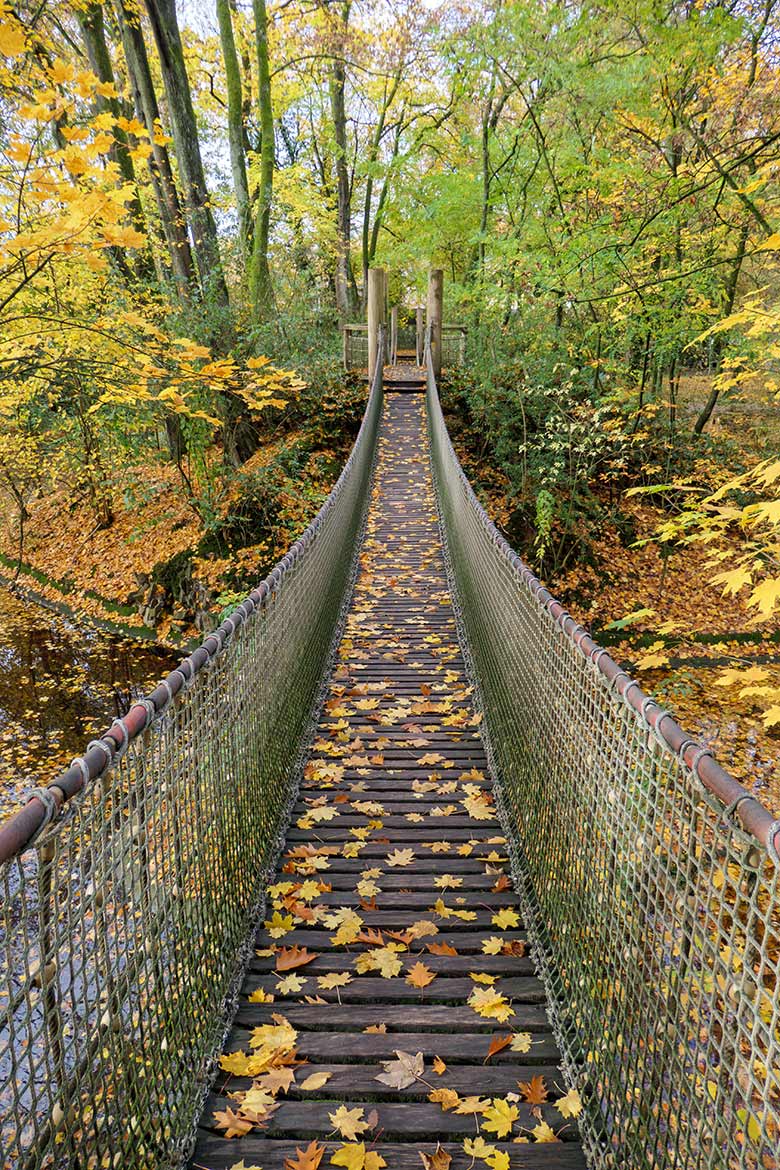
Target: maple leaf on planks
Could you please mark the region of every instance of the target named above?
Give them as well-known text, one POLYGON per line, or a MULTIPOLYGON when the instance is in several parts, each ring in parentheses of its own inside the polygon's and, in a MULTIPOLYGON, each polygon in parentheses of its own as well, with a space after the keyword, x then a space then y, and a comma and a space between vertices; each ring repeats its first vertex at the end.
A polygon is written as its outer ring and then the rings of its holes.
POLYGON ((556 1135, 548 1123, 544 1121, 540 1121, 534 1128, 529 1131, 537 1143, 554 1143, 560 1140, 556 1135))
POLYGON ((501 1098, 494 1098, 488 1108, 483 1111, 481 1127, 489 1132, 495 1133, 498 1138, 511 1134, 512 1126, 519 1116, 519 1111, 516 1106, 501 1098))
POLYGON ((284 1170, 318 1170, 326 1146, 319 1144, 316 1140, 312 1140, 304 1150, 296 1146, 296 1158, 284 1158, 284 1170))
POLYGON ((241 1162, 233 1163, 229 1170, 263 1170, 258 1164, 247 1165, 242 1158, 241 1162))
POLYGON ((282 1068, 274 1068, 262 1076, 256 1079, 256 1085, 270 1093, 276 1093, 280 1091, 286 1092, 295 1081, 295 1075, 294 1070, 288 1067, 282 1068))
POLYGON ((364 1121, 364 1109, 359 1107, 348 1109, 343 1104, 333 1113, 329 1113, 329 1118, 335 1129, 340 1133, 341 1137, 351 1141, 356 1141, 359 1134, 372 1127, 369 1124, 370 1117, 364 1121))
POLYGON ((530 1104, 535 1105, 540 1105, 547 1101, 548 1095, 548 1090, 543 1076, 537 1075, 528 1082, 517 1081, 517 1084, 523 1099, 530 1104))
POLYGON ((506 1035, 494 1035, 490 1043, 487 1054, 483 1062, 486 1064, 492 1057, 500 1052, 511 1044, 513 1040, 513 1036, 511 1033, 506 1035))
POLYGON ((385 1034, 387 1031, 387 1023, 381 1023, 374 1025, 370 1025, 363 1029, 364 1034, 385 1034))
POLYGON ((339 972, 317 977, 317 983, 320 988, 324 990, 331 990, 345 986, 352 981, 352 975, 348 972, 339 972))
POLYGON ((262 1115, 270 1108, 274 1106, 275 1102, 274 1095, 260 1087, 254 1086, 245 1093, 240 1103, 240 1109, 242 1113, 247 1114, 262 1115))
POLYGON ((395 849, 387 856, 386 861, 391 867, 404 867, 411 864, 414 860, 414 851, 410 848, 404 849, 395 849))
POLYGON ((466 1139, 463 1144, 464 1152, 473 1160, 477 1158, 486 1163, 493 1170, 509 1170, 509 1156, 495 1147, 486 1143, 483 1137, 480 1135, 474 1139, 466 1139))
POLYGON ((424 1060, 422 1051, 412 1055, 399 1050, 395 1050, 395 1060, 381 1062, 386 1072, 379 1075, 374 1079, 395 1089, 402 1090, 415 1082, 424 1073, 424 1060))
POLYGON ((428 1100, 434 1103, 438 1103, 445 1112, 458 1106, 460 1102, 460 1097, 456 1091, 448 1088, 439 1088, 431 1091, 428 1096, 428 1100))
POLYGON ((280 995, 285 996, 297 994, 302 991, 308 980, 292 973, 283 978, 276 984, 275 991, 280 995))
POLYGON ((467 1001, 468 1005, 478 1014, 484 1018, 494 1018, 503 1024, 515 1014, 512 1007, 503 995, 491 987, 475 987, 467 1001))
POLYGON ((532 1034, 528 1032, 517 1032, 512 1036, 511 1045, 512 1052, 526 1053, 530 1050, 532 1042, 532 1034))
POLYGON ((571 1088, 566 1095, 554 1103, 557 1110, 561 1113, 564 1118, 569 1119, 578 1117, 582 1111, 583 1107, 579 1092, 575 1088, 571 1088))
POLYGON ((490 1107, 490 1099, 485 1099, 473 1095, 460 1098, 455 1112, 459 1115, 465 1115, 483 1113, 490 1107))
POLYGON ((343 1167, 347 1170, 379 1170, 387 1165, 385 1161, 376 1151, 366 1149, 365 1144, 361 1143, 348 1144, 341 1147, 332 1155, 330 1160, 332 1165, 343 1167))
POLYGON ((457 956, 458 952, 456 948, 445 942, 440 942, 436 943, 428 943, 427 948, 430 953, 434 955, 440 955, 457 956))
POLYGON ((434 1072, 439 1076, 443 1075, 447 1071, 447 1066, 443 1060, 437 1055, 434 1058, 432 1066, 434 1072))
POLYGON ((520 921, 519 916, 512 908, 503 908, 493 915, 491 919, 492 924, 502 930, 511 929, 518 927, 520 921))
POLYGON ((294 945, 290 947, 282 947, 276 952, 275 961, 275 966, 278 971, 287 971, 309 963, 319 957, 318 954, 308 951, 306 947, 301 947, 294 945))
POLYGON ((274 1001, 274 995, 261 988, 256 988, 248 997, 248 1002, 253 1003, 270 1003, 274 1001))
POLYGON ((436 973, 429 969, 423 963, 418 961, 410 969, 405 979, 406 982, 412 986, 421 990, 430 984, 436 977, 436 973))
POLYGON ((215 1111, 214 1118, 217 1128, 225 1131, 224 1137, 228 1138, 233 1138, 245 1136, 252 1128, 252 1122, 240 1116, 229 1107, 222 1111, 215 1111))
POLYGON ((448 1170, 453 1157, 442 1148, 440 1143, 438 1143, 432 1156, 420 1150, 419 1155, 423 1163, 425 1170, 448 1170))
MULTIPOLYGON (((406 938, 410 941, 439 933, 439 928, 432 920, 423 919, 412 923, 405 933, 406 938)), ((387 932, 393 937, 399 937, 391 932, 387 932)))
POLYGON ((291 1050, 295 1045, 297 1038, 297 1032, 283 1015, 276 1014, 272 1015, 273 1024, 265 1024, 254 1028, 250 1034, 250 1045, 253 1049, 258 1050, 257 1055, 261 1057, 273 1057, 291 1050))

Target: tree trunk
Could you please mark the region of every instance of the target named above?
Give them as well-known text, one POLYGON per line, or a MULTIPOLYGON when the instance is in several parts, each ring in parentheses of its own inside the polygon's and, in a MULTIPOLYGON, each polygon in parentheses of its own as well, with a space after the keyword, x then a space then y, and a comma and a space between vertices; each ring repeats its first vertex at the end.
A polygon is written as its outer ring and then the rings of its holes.
MULTIPOLYGON (((102 4, 91 4, 79 16, 79 23, 91 69, 101 83, 115 84, 114 72, 105 34, 105 25, 102 4)), ((138 192, 134 167, 127 134, 116 124, 113 131, 114 142, 110 152, 111 159, 116 163, 123 182, 131 187, 134 193, 128 207, 133 227, 147 237, 147 228, 138 192)), ((109 111, 116 121, 124 112, 118 98, 97 95, 96 102, 99 111, 109 111)), ((135 268, 139 276, 149 276, 152 270, 151 258, 148 254, 139 253, 135 268)), ((123 249, 112 248, 111 252, 118 264, 119 269, 127 274, 130 269, 123 249)))
MULTIPOLYGON (((749 235, 749 225, 746 221, 741 228, 736 255, 728 276, 725 293, 723 316, 727 317, 732 312, 736 297, 739 276, 744 259, 749 235)), ((720 391, 714 384, 705 404, 697 418, 693 428, 693 433, 699 435, 703 433, 717 404, 720 391)), ((718 338, 719 346, 719 354, 718 369, 721 365, 720 353, 723 349, 724 339, 722 335, 718 338)))
POLYGON ((329 76, 329 93, 336 148, 337 218, 336 300, 339 317, 343 321, 356 311, 357 293, 350 255, 351 235, 351 186, 347 158, 346 113, 345 93, 346 73, 344 54, 344 44, 351 8, 351 0, 345 0, 340 7, 340 26, 337 43, 337 52, 341 54, 334 57, 329 76))
POLYGON ((267 33, 267 13, 265 0, 252 0, 255 23, 257 64, 258 70, 258 108, 261 137, 260 176, 254 232, 250 277, 250 293, 254 321, 259 322, 269 319, 273 308, 273 294, 268 257, 271 203, 273 190, 275 144, 267 33))
POLYGON ((185 215, 180 202, 167 147, 158 141, 160 128, 160 114, 145 43, 139 19, 127 0, 118 0, 116 7, 126 63, 139 119, 145 123, 152 147, 152 154, 148 160, 160 218, 170 254, 171 267, 181 301, 188 302, 196 283, 185 215))
POLYGON ((217 0, 216 7, 226 79, 227 97, 228 136, 235 201, 238 218, 239 241, 246 270, 251 252, 251 238, 252 234, 244 143, 243 97, 241 73, 233 29, 230 0, 217 0))
POLYGON ((212 330, 212 341, 225 352, 233 338, 229 313, 229 298, 220 256, 215 222, 211 210, 200 149, 196 123, 176 12, 175 0, 145 0, 159 56, 176 152, 193 237, 192 245, 204 299, 219 310, 221 319, 212 330))
MULTIPOLYGON (((372 136, 367 158, 369 168, 366 178, 362 231, 362 278, 363 302, 367 304, 367 277, 368 269, 373 258, 371 254, 371 216, 374 178, 372 169, 378 158, 382 138, 384 133, 388 111, 393 101, 401 80, 401 67, 398 68, 389 91, 386 84, 376 126, 372 136)), ((380 207, 376 210, 381 211, 381 199, 380 207)))

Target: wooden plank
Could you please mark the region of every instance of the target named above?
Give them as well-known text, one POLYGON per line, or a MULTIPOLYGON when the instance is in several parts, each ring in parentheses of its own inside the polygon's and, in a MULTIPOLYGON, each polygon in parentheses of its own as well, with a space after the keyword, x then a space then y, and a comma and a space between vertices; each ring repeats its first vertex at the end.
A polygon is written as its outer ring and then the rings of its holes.
MULTIPOLYGON (((411 1004, 397 1007, 390 1005, 329 1005, 325 1012, 320 1004, 285 1004, 284 1016, 295 1029, 324 1029, 334 1031, 360 1031, 370 1026, 384 1025, 395 1031, 425 1032, 430 1031, 470 1035, 487 1032, 492 1034, 501 1030, 496 1021, 478 1016, 472 1009, 464 1006, 411 1004)), ((550 1024, 543 1006, 536 1004, 521 1005, 512 1022, 516 1031, 549 1032, 550 1024)), ((270 1022, 279 1009, 276 1004, 256 1004, 240 1003, 235 1022, 243 1028, 253 1028, 270 1022)))
MULTIPOLYGON (((424 951, 400 955, 406 969, 421 959, 430 970, 445 976, 464 975, 470 972, 494 974, 498 976, 530 975, 534 970, 534 964, 530 958, 499 955, 438 955, 424 951)), ((324 952, 298 972, 302 975, 321 974, 349 969, 353 960, 346 961, 342 953, 324 952)), ((274 957, 253 958, 249 970, 256 974, 275 972, 274 957)), ((427 940, 435 944, 436 938, 427 940)), ((503 982, 500 988, 505 991, 503 982)))
MULTIPOLYGON (((329 1003, 365 1003, 372 1004, 413 1002, 459 1004, 466 1001, 475 988, 474 982, 467 978, 439 976, 421 990, 407 983, 403 975, 393 978, 377 978, 353 976, 351 982, 342 987, 330 990, 319 988, 314 980, 307 977, 305 969, 296 972, 304 982, 304 990, 285 997, 275 989, 279 977, 275 975, 252 975, 247 985, 251 984, 251 989, 260 988, 270 993, 274 991, 277 1010, 283 1012, 287 1002, 299 1000, 302 994, 315 994, 329 1003)), ((544 986, 536 977, 502 978, 499 990, 515 1004, 545 1002, 544 986)))
MULTIPOLYGON (((382 1063, 331 1063, 327 1060, 321 1063, 311 1062, 300 1067, 297 1071, 297 1080, 284 1094, 284 1100, 314 1101, 319 1100, 384 1100, 391 1102, 427 1100, 431 1085, 451 1089, 464 1096, 472 1094, 476 1084, 482 1096, 504 1096, 518 1091, 518 1080, 528 1082, 534 1077, 542 1077, 550 1088, 553 1098, 559 1095, 554 1090, 555 1083, 560 1083, 560 1074, 555 1064, 539 1063, 520 1065, 509 1061, 487 1064, 453 1064, 439 1077, 427 1061, 423 1080, 417 1080, 400 1091, 376 1079, 387 1071, 382 1063), (327 1082, 319 1089, 312 1091, 299 1087, 307 1077, 327 1073, 327 1082)), ((252 1079, 232 1076, 224 1072, 215 1082, 216 1092, 221 1095, 231 1092, 248 1090, 252 1079)), ((408 1051, 405 1039, 395 1036, 394 1047, 385 1055, 388 1061, 393 1060, 397 1049, 408 1051)), ((488 1042, 486 1038, 481 1047, 486 1053, 488 1042)), ((335 1052, 334 1038, 331 1033, 330 1040, 335 1052)), ((422 1050, 413 1048, 412 1055, 422 1050)))
MULTIPOLYGON (((191 1165, 194 1170, 228 1170, 242 1160, 246 1166, 259 1165, 265 1170, 285 1170, 285 1159, 296 1158, 296 1148, 301 1146, 301 1142, 278 1139, 274 1140, 255 1135, 228 1142, 201 1128, 191 1165)), ((588 1170, 580 1145, 571 1142, 539 1145, 528 1145, 491 1142, 500 1151, 508 1155, 511 1170, 588 1170)), ((419 1151, 432 1155, 436 1149, 436 1143, 423 1141, 413 1144, 382 1142, 378 1149, 387 1162, 388 1170, 424 1170, 419 1151)), ((442 1149, 453 1159, 449 1170, 473 1170, 474 1160, 465 1154, 462 1143, 443 1142, 442 1149)), ((321 1167, 326 1170, 332 1155, 343 1144, 339 1141, 326 1141, 321 1167)))
MULTIPOLYGON (((445 1112, 436 1104, 411 1102, 393 1103, 366 1101, 365 1113, 375 1108, 378 1114, 377 1130, 381 1131, 383 1141, 444 1139, 457 1135, 462 1138, 475 1136, 475 1115, 460 1115, 454 1112, 445 1112)), ((282 1098, 278 1109, 269 1120, 265 1132, 271 1137, 284 1135, 309 1140, 334 1134, 334 1126, 329 1116, 342 1102, 292 1101, 282 1098)), ((541 1118, 552 1126, 560 1128, 563 1123, 561 1116, 552 1106, 544 1105, 532 1108, 521 1101, 517 1106, 519 1114, 515 1127, 517 1131, 533 1129, 541 1118)), ((202 1128, 214 1128, 213 1115, 235 1104, 230 1098, 212 1092, 208 1097, 201 1121, 202 1128)), ((576 1140, 576 1131, 570 1124, 562 1133, 564 1140, 576 1140)))
MULTIPOLYGON (((391 1059, 397 1050, 422 1052, 427 1061, 439 1056, 452 1069, 461 1064, 472 1065, 479 1055, 484 1061, 492 1037, 500 1032, 471 1033, 390 1031, 383 1033, 313 1031, 299 1033, 297 1048, 299 1056, 315 1063, 327 1063, 335 1058, 340 1062, 353 1063, 391 1059)), ((556 1043, 549 1033, 532 1033, 532 1045, 527 1055, 505 1049, 491 1058, 491 1065, 510 1064, 523 1079, 528 1079, 527 1068, 537 1063, 556 1068, 560 1058, 556 1043)), ((250 1046, 250 1029, 236 1028, 225 1048, 225 1052, 248 1051, 250 1046)), ((472 1082, 474 1086, 483 1084, 478 1075, 472 1082)), ((285 1010, 285 1017, 289 1019, 289 1011, 285 1010)))

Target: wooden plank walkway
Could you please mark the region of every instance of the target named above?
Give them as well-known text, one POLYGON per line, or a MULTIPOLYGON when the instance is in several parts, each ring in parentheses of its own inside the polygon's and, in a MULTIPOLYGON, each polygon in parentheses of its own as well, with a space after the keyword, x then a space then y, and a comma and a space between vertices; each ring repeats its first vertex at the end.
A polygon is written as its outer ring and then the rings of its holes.
POLYGON ((565 1102, 557 1049, 545 1014, 543 989, 525 952, 525 934, 508 877, 503 835, 492 808, 491 785, 459 647, 439 541, 421 396, 388 395, 380 437, 379 463, 356 589, 326 703, 262 929, 219 1077, 204 1110, 192 1167, 286 1170, 315 1170, 320 1160, 358 1170, 421 1168, 421 1152, 436 1159, 425 1170, 469 1168, 583 1170, 586 1162, 565 1102), (406 1076, 397 1052, 408 1054, 406 1076))

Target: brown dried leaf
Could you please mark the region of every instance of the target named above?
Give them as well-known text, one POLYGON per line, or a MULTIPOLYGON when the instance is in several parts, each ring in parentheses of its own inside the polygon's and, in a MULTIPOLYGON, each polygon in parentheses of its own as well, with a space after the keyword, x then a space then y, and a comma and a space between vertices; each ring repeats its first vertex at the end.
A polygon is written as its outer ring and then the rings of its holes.
POLYGON ((542 1075, 537 1075, 528 1082, 518 1082, 518 1087, 522 1096, 529 1104, 540 1105, 547 1101, 548 1095, 548 1090, 542 1075))
POLYGON ((317 1170, 322 1159, 326 1146, 318 1144, 317 1140, 312 1140, 304 1150, 296 1146, 296 1158, 285 1158, 284 1165, 284 1170, 317 1170))
POLYGON ((282 947, 276 953, 276 957, 275 964, 277 971, 287 971, 309 963, 318 957, 317 953, 309 952, 306 947, 301 947, 294 945, 290 947, 282 947))
POLYGON ((419 1155, 423 1163, 425 1170, 448 1170, 448 1169, 453 1158, 442 1148, 440 1143, 437 1143, 436 1149, 431 1156, 420 1150, 419 1155))
POLYGON ((428 943, 427 948, 430 953, 434 955, 439 955, 458 956, 458 950, 446 942, 439 942, 437 943, 428 943))
POLYGON ((487 1054, 483 1062, 485 1064, 495 1055, 511 1044, 513 1037, 512 1033, 505 1035, 495 1034, 490 1043, 487 1054))
POLYGON ((222 1111, 215 1111, 214 1118, 217 1128, 225 1131, 225 1138, 244 1137, 252 1128, 252 1122, 240 1116, 229 1107, 222 1111))
POLYGON ((408 984, 418 989, 422 989, 429 985, 436 977, 436 973, 426 967, 423 963, 418 961, 410 969, 405 980, 408 984))

